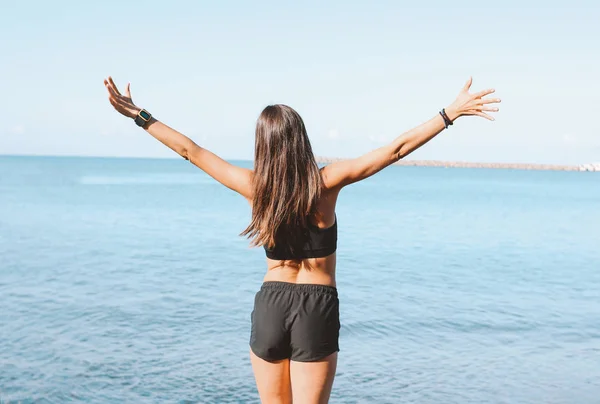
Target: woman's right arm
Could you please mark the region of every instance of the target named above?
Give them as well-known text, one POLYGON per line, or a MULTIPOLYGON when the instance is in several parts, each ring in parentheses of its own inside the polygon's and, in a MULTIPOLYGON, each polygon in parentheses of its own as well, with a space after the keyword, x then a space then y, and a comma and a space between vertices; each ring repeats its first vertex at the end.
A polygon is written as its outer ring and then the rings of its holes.
MULTIPOLYGON (((445 121, 438 113, 435 117, 403 134, 387 145, 354 159, 340 161, 330 164, 323 168, 322 173, 326 188, 331 189, 340 189, 345 186, 369 177, 403 158, 432 139, 445 128, 445 121)), ((483 98, 495 91, 491 89, 472 94, 468 93, 473 79, 469 79, 454 102, 444 110, 451 122, 461 116, 472 115, 480 116, 490 120, 495 120, 485 112, 488 111, 496 112, 499 108, 489 106, 489 104, 499 103, 501 99, 489 98, 483 98)))
MULTIPOLYGON (((181 156, 192 163, 222 184, 244 196, 248 200, 252 199, 252 170, 233 165, 210 151, 198 145, 186 136, 152 117, 143 127, 148 133, 181 156)), ((109 93, 109 101, 118 112, 127 117, 134 119, 141 109, 134 104, 132 100, 129 85, 125 89, 124 95, 120 93, 111 77, 103 81, 109 93)))

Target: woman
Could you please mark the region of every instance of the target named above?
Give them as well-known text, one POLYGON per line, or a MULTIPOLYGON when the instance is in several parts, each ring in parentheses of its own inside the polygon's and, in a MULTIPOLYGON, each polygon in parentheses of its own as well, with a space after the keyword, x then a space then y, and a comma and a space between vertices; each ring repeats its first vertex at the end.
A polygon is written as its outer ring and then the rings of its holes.
POLYGON ((242 233, 250 238, 254 246, 264 246, 267 257, 267 270, 261 290, 256 294, 250 341, 250 356, 261 401, 267 403, 327 403, 336 371, 339 328, 339 309, 335 277, 337 237, 336 203, 341 188, 372 175, 409 154, 430 140, 461 116, 474 115, 493 120, 486 112, 499 110, 490 104, 500 103, 500 99, 486 98, 494 89, 470 94, 471 78, 465 85, 454 102, 427 122, 403 134, 389 144, 357 158, 330 164, 320 169, 316 163, 302 119, 293 109, 284 105, 268 105, 259 116, 256 128, 254 170, 235 166, 196 144, 185 136, 155 119, 146 111, 139 108, 132 102, 129 83, 122 96, 110 76, 104 83, 109 93, 110 102, 118 112, 134 120, 154 137, 221 183, 245 197, 252 207, 252 221, 242 233))

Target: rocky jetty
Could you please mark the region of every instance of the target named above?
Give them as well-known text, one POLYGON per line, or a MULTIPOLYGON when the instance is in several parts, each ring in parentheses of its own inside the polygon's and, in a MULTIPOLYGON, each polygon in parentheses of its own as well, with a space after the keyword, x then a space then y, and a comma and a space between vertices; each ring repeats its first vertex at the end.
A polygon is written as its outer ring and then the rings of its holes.
MULTIPOLYGON (((404 166, 442 167, 447 168, 473 168, 496 169, 534 170, 576 171, 596 171, 600 172, 600 163, 596 163, 580 165, 563 165, 541 164, 498 163, 483 163, 469 162, 447 161, 425 160, 401 160, 393 165, 404 166)), ((317 162, 323 164, 327 164, 345 159, 337 158, 317 157, 317 162)))

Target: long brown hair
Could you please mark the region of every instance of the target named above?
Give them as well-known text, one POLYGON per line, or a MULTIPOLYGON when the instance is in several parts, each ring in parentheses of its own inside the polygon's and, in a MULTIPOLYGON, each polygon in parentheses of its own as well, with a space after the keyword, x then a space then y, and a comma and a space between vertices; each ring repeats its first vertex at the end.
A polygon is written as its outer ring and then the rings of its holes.
POLYGON ((252 246, 264 245, 271 248, 279 241, 293 246, 308 225, 308 218, 316 212, 316 207, 322 188, 322 180, 319 168, 314 157, 303 120, 297 112, 288 106, 278 104, 267 106, 260 115, 256 124, 252 209, 251 224, 240 234, 250 238, 252 246))

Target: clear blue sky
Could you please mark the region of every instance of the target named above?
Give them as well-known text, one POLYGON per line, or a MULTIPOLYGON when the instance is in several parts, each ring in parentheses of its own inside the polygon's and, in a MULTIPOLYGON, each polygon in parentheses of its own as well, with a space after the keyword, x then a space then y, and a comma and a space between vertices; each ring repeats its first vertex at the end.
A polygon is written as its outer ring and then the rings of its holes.
POLYGON ((600 160, 600 1, 370 1, 288 2, 276 1, 58 1, 2 1, 0 16, 0 72, 2 77, 0 107, 0 154, 98 155, 103 156, 174 156, 171 152, 110 108, 102 81, 109 73, 120 86, 131 80, 134 101, 205 147, 229 159, 252 159, 255 121, 262 108, 269 103, 285 103, 297 109, 306 122, 316 155, 353 157, 381 145, 436 114, 439 109, 452 101, 469 74, 474 76, 473 89, 495 87, 503 102, 495 123, 467 117, 410 157, 416 159, 558 163, 586 163, 600 160))

